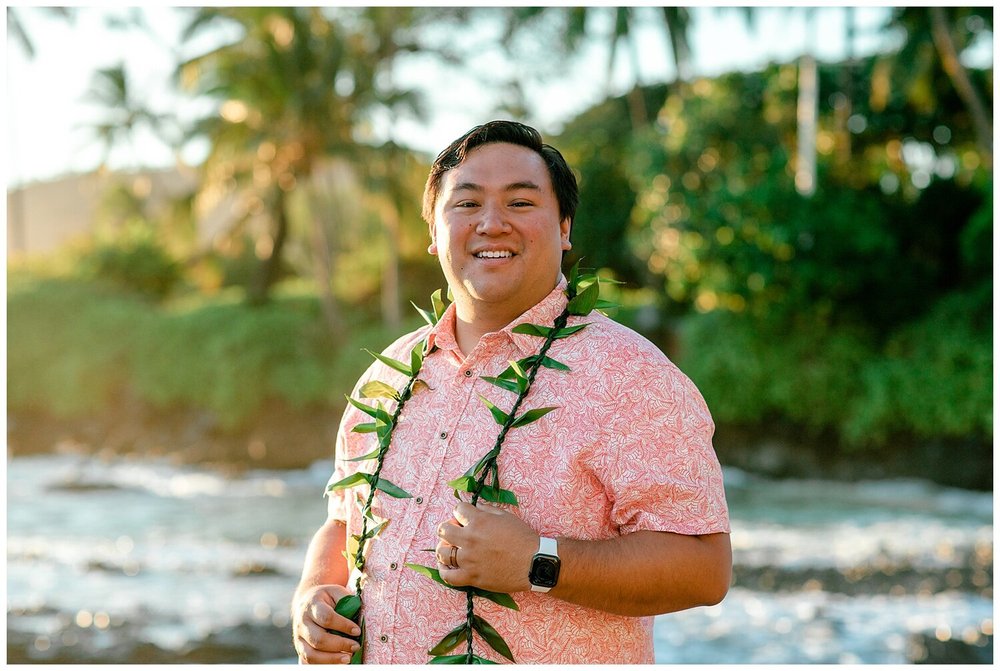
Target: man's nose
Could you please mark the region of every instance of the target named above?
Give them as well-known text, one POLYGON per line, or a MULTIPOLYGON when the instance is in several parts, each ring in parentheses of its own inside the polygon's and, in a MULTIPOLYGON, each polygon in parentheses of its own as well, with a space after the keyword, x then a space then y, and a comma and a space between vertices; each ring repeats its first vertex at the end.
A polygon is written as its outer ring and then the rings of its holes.
POLYGON ((484 204, 482 208, 476 230, 478 234, 489 236, 501 235, 509 230, 509 226, 506 220, 502 207, 492 204, 484 204))

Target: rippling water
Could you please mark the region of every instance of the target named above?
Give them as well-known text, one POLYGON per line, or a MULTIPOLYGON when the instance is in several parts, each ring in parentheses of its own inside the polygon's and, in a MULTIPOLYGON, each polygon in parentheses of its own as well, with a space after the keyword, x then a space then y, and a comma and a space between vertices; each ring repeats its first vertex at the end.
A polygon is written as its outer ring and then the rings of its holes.
MULTIPOLYGON (((326 461, 301 471, 252 471, 236 476, 160 462, 61 455, 8 459, 7 484, 8 661, 207 662, 294 661, 289 642, 288 606, 311 534, 325 518, 323 488, 332 466, 326 461)), ((914 637, 986 646, 992 634, 992 494, 941 488, 920 481, 876 481, 852 484, 817 481, 770 481, 727 469, 726 478, 733 528, 735 584, 723 604, 656 618, 656 661, 666 663, 902 663, 921 657, 914 637)))

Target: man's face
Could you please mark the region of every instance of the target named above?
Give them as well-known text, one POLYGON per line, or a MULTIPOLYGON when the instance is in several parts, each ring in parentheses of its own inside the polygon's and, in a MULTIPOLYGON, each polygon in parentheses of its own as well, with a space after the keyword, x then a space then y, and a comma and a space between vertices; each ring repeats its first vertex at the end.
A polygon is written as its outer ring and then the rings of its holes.
POLYGON ((430 231, 432 242, 430 251, 438 255, 444 274, 455 297, 460 317, 470 319, 476 316, 513 319, 540 301, 555 287, 560 271, 562 251, 570 249, 570 219, 560 219, 559 206, 546 165, 540 155, 528 148, 506 143, 493 143, 480 146, 470 152, 462 163, 443 175, 430 231))

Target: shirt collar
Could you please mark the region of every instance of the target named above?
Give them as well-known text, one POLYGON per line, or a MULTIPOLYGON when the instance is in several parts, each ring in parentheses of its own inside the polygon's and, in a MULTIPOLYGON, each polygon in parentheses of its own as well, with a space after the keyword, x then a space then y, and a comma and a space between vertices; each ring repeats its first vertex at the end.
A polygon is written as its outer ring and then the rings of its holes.
MULTIPOLYGON (((499 331, 507 336, 524 357, 536 353, 541 343, 538 336, 514 333, 513 329, 520 324, 529 323, 550 327, 566 306, 567 300, 565 293, 567 282, 565 276, 560 275, 560 279, 556 287, 543 299, 499 331)), ((455 332, 456 313, 455 303, 451 303, 427 337, 429 348, 437 347, 438 349, 459 352, 455 332)))

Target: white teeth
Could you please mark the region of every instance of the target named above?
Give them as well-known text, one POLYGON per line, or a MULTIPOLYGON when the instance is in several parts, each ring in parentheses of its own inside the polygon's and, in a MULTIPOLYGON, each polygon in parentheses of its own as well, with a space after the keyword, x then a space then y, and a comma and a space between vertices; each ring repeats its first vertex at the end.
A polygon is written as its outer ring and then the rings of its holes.
POLYGON ((509 251, 484 251, 476 254, 475 256, 478 258, 508 258, 514 255, 509 251))

